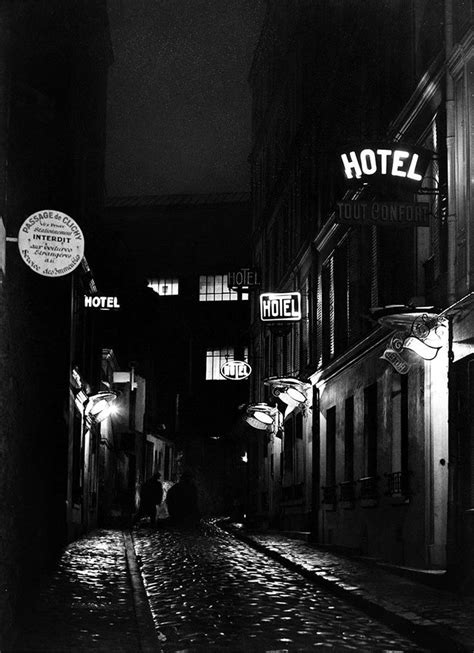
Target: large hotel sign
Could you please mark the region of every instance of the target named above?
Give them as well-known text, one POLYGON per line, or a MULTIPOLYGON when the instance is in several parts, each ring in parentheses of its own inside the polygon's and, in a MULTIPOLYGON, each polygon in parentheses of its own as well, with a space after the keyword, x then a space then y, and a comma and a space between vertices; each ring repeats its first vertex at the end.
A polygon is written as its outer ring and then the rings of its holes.
POLYGON ((340 154, 344 175, 347 181, 358 184, 362 182, 373 185, 385 184, 388 180, 392 184, 402 185, 408 189, 416 190, 421 183, 431 157, 431 153, 421 148, 416 148, 401 143, 373 144, 351 149, 340 154))
POLYGON ((262 293, 260 296, 260 317, 262 321, 269 322, 297 321, 301 320, 301 294, 298 292, 287 292, 283 293, 262 293))
POLYGON ((396 226, 421 227, 426 227, 430 226, 430 205, 426 203, 380 202, 346 201, 337 203, 335 221, 340 224, 357 225, 396 226))

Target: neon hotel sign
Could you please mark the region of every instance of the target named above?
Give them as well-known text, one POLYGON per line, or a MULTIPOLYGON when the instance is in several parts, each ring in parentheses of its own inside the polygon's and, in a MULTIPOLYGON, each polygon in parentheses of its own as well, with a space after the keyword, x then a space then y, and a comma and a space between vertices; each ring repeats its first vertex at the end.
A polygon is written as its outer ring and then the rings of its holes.
POLYGON ((375 180, 390 179, 394 181, 404 180, 411 184, 419 185, 422 180, 431 154, 421 149, 417 151, 399 144, 392 147, 384 145, 359 148, 340 154, 346 180, 355 181, 361 180, 369 182, 375 180))

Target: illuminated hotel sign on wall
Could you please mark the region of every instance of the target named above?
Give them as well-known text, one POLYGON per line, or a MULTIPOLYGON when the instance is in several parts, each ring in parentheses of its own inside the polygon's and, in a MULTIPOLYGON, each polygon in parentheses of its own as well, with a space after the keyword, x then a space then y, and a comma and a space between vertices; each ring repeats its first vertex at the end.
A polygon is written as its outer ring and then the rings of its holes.
POLYGON ((407 188, 416 189, 421 183, 431 157, 431 153, 421 148, 416 148, 400 143, 394 143, 389 145, 385 144, 368 145, 351 149, 341 154, 341 160, 346 181, 358 184, 364 182, 373 185, 389 182, 393 184, 402 185, 407 188))
POLYGON ((425 202, 421 203, 386 202, 374 202, 346 201, 337 203, 335 221, 340 224, 361 225, 425 227, 430 226, 430 205, 425 202))
POLYGON ((301 320, 301 294, 298 292, 287 292, 285 293, 262 293, 260 296, 260 317, 262 321, 270 322, 281 321, 297 321, 301 320))
POLYGON ((229 380, 243 380, 247 379, 250 375, 252 370, 250 365, 244 361, 233 360, 229 360, 221 366, 220 372, 223 377, 229 380))
POLYGON ((228 287, 233 289, 244 288, 251 288, 255 287, 259 285, 258 273, 257 270, 249 268, 242 268, 237 271, 229 272, 227 276, 228 282, 228 287))
POLYGON ((86 295, 84 298, 84 306, 87 308, 98 308, 102 310, 119 309, 120 305, 117 297, 113 296, 101 296, 93 295, 95 296, 86 295))

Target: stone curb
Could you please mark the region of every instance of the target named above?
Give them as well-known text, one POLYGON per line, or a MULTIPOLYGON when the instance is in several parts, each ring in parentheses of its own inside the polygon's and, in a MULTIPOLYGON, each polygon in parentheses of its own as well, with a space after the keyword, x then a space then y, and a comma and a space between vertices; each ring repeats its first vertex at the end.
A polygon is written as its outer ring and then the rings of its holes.
POLYGON ((132 588, 132 592, 138 629, 140 641, 140 651, 143 653, 158 653, 161 649, 159 642, 159 634, 155 626, 146 591, 140 571, 140 562, 136 555, 133 540, 131 533, 124 531, 123 534, 127 562, 132 588))
POLYGON ((450 652, 464 652, 473 651, 473 647, 464 642, 460 638, 447 635, 438 623, 425 619, 414 613, 407 612, 401 613, 388 601, 382 602, 361 588, 349 587, 337 578, 324 576, 308 569, 254 540, 251 535, 247 535, 227 524, 219 522, 218 527, 262 553, 324 588, 340 598, 360 609, 406 636, 407 634, 421 646, 435 652, 443 653, 450 652))

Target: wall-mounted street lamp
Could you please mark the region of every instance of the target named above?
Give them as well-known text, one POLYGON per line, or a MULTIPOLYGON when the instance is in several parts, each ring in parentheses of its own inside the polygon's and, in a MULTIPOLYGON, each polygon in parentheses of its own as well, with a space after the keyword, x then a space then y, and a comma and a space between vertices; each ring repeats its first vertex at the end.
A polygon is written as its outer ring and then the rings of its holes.
POLYGON ((270 387, 272 395, 286 404, 284 419, 297 407, 303 405, 307 402, 307 392, 311 385, 294 377, 270 377, 264 380, 264 384, 270 387))
POLYGON ((399 373, 407 373, 409 369, 409 364, 402 356, 404 350, 410 350, 425 360, 429 361, 434 359, 446 340, 446 330, 445 317, 434 307, 416 307, 400 305, 383 307, 371 309, 371 313, 379 323, 390 328, 399 330, 392 337, 382 357, 389 361, 399 373))
POLYGON ((275 433, 281 428, 283 420, 281 413, 276 406, 272 406, 266 403, 249 404, 243 416, 244 421, 254 428, 275 433))
POLYGON ((106 390, 108 391, 101 391, 93 395, 90 395, 86 403, 84 412, 85 416, 98 423, 102 422, 104 420, 114 412, 115 407, 114 403, 118 396, 117 392, 106 390))

